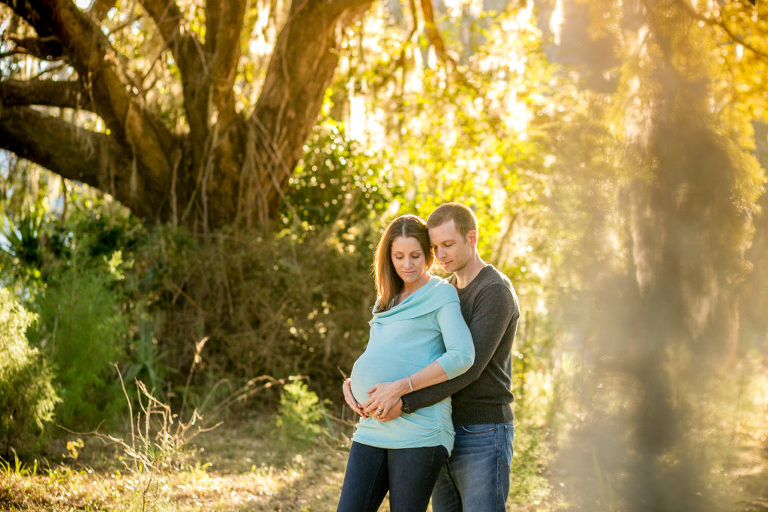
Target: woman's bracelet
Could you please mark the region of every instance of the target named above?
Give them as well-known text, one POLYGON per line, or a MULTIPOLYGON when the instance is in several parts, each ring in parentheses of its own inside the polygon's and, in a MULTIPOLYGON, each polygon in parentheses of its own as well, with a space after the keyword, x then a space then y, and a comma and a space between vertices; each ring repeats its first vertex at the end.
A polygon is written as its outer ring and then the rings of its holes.
POLYGON ((415 391, 411 380, 411 376, 408 376, 408 382, 410 389, 411 392, 415 391))

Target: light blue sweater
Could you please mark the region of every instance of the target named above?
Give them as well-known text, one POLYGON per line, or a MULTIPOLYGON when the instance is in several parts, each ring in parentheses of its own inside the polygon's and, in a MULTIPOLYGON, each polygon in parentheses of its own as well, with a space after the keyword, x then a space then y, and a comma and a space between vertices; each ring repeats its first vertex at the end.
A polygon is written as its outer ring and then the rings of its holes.
MULTIPOLYGON (((428 282, 395 307, 380 313, 374 313, 370 322, 370 338, 365 351, 354 364, 351 376, 352 391, 357 401, 362 404, 368 400, 367 392, 373 385, 406 377, 437 361, 450 379, 464 373, 474 362, 474 348, 470 332, 463 319, 456 289, 444 279, 433 276, 428 282)), ((436 404, 384 423, 372 417, 360 419, 352 439, 359 443, 387 449, 425 447, 443 445, 450 454, 453 446, 454 432, 451 417, 450 397, 436 404)))

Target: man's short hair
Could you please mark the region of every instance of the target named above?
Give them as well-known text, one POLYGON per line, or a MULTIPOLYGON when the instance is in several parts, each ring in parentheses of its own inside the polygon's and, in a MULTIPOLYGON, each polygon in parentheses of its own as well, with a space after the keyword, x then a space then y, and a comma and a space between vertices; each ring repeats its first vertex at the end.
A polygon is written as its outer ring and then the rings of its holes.
POLYGON ((476 216, 470 208, 462 204, 454 202, 449 202, 438 206, 429 216, 427 220, 427 228, 433 228, 439 226, 452 219, 457 230, 465 239, 469 231, 478 232, 478 224, 476 216))

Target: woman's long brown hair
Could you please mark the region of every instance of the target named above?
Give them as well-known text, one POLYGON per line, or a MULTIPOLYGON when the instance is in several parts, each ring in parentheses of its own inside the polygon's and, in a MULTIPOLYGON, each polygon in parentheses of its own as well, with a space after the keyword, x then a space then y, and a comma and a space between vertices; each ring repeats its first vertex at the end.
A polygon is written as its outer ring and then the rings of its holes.
POLYGON ((378 302, 375 312, 382 312, 390 309, 392 301, 403 289, 404 283, 397 273, 391 259, 391 248, 395 239, 400 236, 411 237, 417 240, 424 253, 427 270, 431 268, 434 261, 434 252, 430 244, 426 222, 414 215, 403 215, 393 220, 388 226, 378 244, 374 260, 374 268, 378 302))

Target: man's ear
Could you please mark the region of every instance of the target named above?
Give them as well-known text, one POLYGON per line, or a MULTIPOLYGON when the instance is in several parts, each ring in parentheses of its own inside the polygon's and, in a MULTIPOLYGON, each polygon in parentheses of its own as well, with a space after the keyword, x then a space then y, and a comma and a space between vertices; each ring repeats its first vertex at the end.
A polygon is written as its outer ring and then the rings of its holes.
POLYGON ((473 230, 469 230, 467 234, 467 238, 470 244, 471 248, 475 249, 477 245, 477 231, 473 230))

